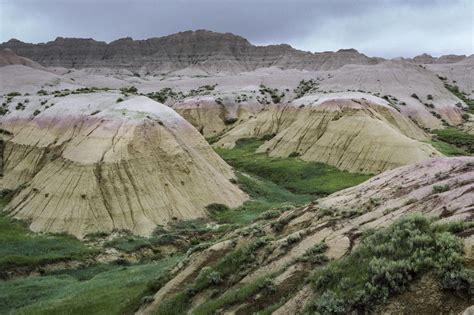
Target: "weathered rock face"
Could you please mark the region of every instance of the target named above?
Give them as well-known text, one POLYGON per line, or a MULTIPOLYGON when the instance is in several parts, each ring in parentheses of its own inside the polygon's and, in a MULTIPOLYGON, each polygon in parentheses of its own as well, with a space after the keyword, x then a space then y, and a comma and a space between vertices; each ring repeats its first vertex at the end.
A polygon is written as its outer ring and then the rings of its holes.
POLYGON ((42 68, 39 64, 27 58, 21 57, 15 54, 12 50, 7 48, 8 49, 0 49, 0 67, 11 65, 22 65, 34 68, 42 68))
POLYGON ((457 55, 451 54, 447 55, 443 55, 438 58, 437 58, 425 53, 426 54, 418 55, 411 59, 412 60, 416 63, 419 64, 446 64, 455 63, 463 60, 468 57, 465 56, 467 55, 457 55))
POLYGON ((113 93, 92 93, 54 98, 55 105, 46 109, 39 104, 39 97, 32 97, 25 110, 10 109, 10 113, 2 119, 2 129, 12 135, 5 141, 3 189, 21 189, 19 193, 5 209, 12 216, 29 221, 32 231, 65 232, 81 237, 90 233, 125 229, 137 234, 148 236, 158 224, 165 224, 175 219, 191 219, 206 216, 205 206, 214 202, 226 204, 233 207, 238 206, 248 197, 228 180, 235 177, 229 166, 216 155, 204 139, 193 127, 170 108, 145 97, 131 97, 120 103, 115 102, 121 94, 113 93))
POLYGON ((226 147, 232 147, 239 138, 260 137, 267 134, 275 134, 275 137, 261 146, 258 151, 267 153, 271 156, 280 157, 285 157, 296 154, 305 160, 323 162, 351 172, 377 173, 404 165, 421 161, 441 154, 429 145, 420 141, 427 139, 423 131, 410 121, 382 100, 370 95, 352 94, 359 99, 351 99, 349 94, 342 96, 324 94, 322 95, 301 98, 289 105, 270 108, 260 113, 254 118, 242 123, 225 134, 221 140, 217 142, 215 146, 226 147), (317 97, 316 101, 309 103, 312 97, 317 97), (363 98, 373 99, 371 102, 363 98))
POLYGON ((470 99, 474 98, 474 54, 460 61, 455 63, 437 64, 430 64, 426 65, 426 68, 432 71, 441 77, 446 78, 445 83, 455 86, 459 87, 460 91, 464 92, 470 99))
MULTIPOLYGON (((466 157, 457 158, 437 158, 383 173, 360 185, 338 192, 305 207, 286 211, 277 218, 258 222, 229 234, 225 241, 220 242, 201 252, 190 255, 188 264, 181 266, 175 273, 173 278, 156 293, 154 301, 142 309, 138 314, 152 314, 160 304, 175 293, 186 290, 199 273, 203 266, 213 265, 224 255, 259 239, 262 235, 269 236, 269 241, 264 250, 252 252, 253 264, 239 270, 239 275, 234 278, 235 282, 227 291, 221 290, 217 292, 214 287, 205 292, 190 298, 192 300, 190 313, 201 304, 247 284, 250 284, 262 277, 277 273, 273 279, 273 298, 267 298, 271 293, 259 294, 249 299, 228 305, 223 305, 221 311, 225 313, 248 314, 248 310, 259 311, 272 304, 282 295, 289 295, 288 299, 275 310, 273 314, 297 314, 303 311, 306 304, 314 300, 317 295, 309 284, 302 285, 309 274, 319 267, 308 265, 298 259, 305 255, 309 249, 323 241, 328 247, 327 256, 332 259, 339 259, 350 253, 358 244, 364 232, 389 226, 398 219, 417 213, 444 222, 455 220, 465 221, 473 219, 474 158, 466 157), (447 185, 448 191, 437 193, 434 189, 434 185, 447 185), (357 214, 349 218, 340 215, 346 211, 356 210, 357 214), (288 246, 288 239, 298 239, 293 246, 288 246), (284 225, 275 231, 275 223, 284 225)), ((413 301, 419 310, 423 304, 429 306, 430 299, 418 300, 413 301)), ((472 237, 467 233, 463 236, 466 247, 472 247, 472 237)), ((467 261, 473 260, 472 249, 464 254, 467 261)), ((465 309, 465 305, 458 306, 458 312, 465 309)))
POLYGON ((236 102, 234 98, 221 93, 220 97, 212 96, 201 96, 189 98, 174 103, 171 107, 175 110, 202 133, 205 137, 209 137, 218 135, 228 128, 232 128, 239 119, 245 120, 253 116, 263 108, 263 105, 259 103, 254 99, 250 99, 240 102, 236 102))
POLYGON ((45 66, 58 66, 68 68, 104 67, 125 68, 135 71, 157 73, 174 71, 187 68, 198 68, 211 72, 229 72, 234 73, 253 70, 262 67, 277 66, 283 68, 309 69, 313 70, 318 69, 324 70, 338 68, 345 64, 353 63, 358 64, 375 64, 381 60, 377 58, 370 58, 351 49, 336 52, 312 53, 297 50, 288 45, 256 46, 251 45, 245 38, 228 33, 224 34, 201 30, 183 32, 163 37, 144 40, 133 40, 129 38, 119 39, 108 44, 90 39, 58 38, 54 41, 43 44, 34 44, 24 43, 14 39, 4 43, 0 44, 0 48, 9 48, 19 55, 32 59, 45 66))

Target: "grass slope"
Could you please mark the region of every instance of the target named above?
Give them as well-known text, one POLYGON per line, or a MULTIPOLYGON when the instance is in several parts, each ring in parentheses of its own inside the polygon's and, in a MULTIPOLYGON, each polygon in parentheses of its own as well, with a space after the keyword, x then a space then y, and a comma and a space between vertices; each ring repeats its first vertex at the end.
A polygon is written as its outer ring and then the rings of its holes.
POLYGON ((29 231, 25 224, 19 221, 9 218, 0 212, 0 272, 10 268, 24 266, 33 267, 48 263, 60 261, 77 259, 81 260, 97 252, 97 251, 88 247, 78 240, 71 236, 63 235, 58 235, 36 234, 29 231))
POLYGON ((466 132, 456 128, 451 127, 449 128, 434 130, 437 139, 449 144, 460 149, 460 150, 465 151, 469 154, 474 154, 474 135, 469 134, 466 132))
POLYGON ((272 158, 263 153, 255 153, 256 149, 263 144, 264 140, 252 139, 242 139, 237 141, 235 148, 230 150, 220 148, 216 149, 217 153, 228 163, 239 171, 250 173, 271 181, 276 184, 296 194, 308 194, 316 196, 324 196, 345 188, 357 185, 371 177, 371 175, 356 174, 343 171, 323 163, 311 162, 307 162, 294 157, 282 158, 272 158))
POLYGON ((133 312, 139 305, 144 295, 153 293, 148 289, 155 279, 166 274, 179 260, 181 256, 174 256, 149 264, 122 267, 118 266, 113 270, 100 273, 88 280, 81 281, 77 278, 67 274, 51 276, 34 277, 4 282, 0 282, 0 313, 23 314, 121 314, 133 312))
POLYGON ((370 175, 355 174, 339 170, 334 167, 321 163, 307 162, 294 157, 284 158, 270 158, 265 154, 255 153, 256 150, 265 140, 251 138, 238 140, 234 149, 217 148, 216 152, 237 171, 238 183, 241 189, 250 195, 252 199, 237 209, 229 209, 211 213, 218 222, 242 225, 254 221, 266 210, 274 208, 284 210, 293 206, 299 206, 307 203, 320 196, 324 196, 339 190, 356 185, 370 178, 370 175))

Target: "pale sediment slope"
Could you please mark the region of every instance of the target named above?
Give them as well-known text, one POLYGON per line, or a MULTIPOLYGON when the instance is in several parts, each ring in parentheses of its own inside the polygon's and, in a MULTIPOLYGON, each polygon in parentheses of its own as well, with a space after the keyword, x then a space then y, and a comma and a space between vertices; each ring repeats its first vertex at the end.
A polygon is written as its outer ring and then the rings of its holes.
POLYGON ((448 83, 453 85, 457 85, 461 91, 465 92, 470 98, 474 98, 474 54, 464 59, 455 63, 443 64, 429 64, 423 65, 428 69, 432 71, 442 77, 446 78, 448 83))
POLYGON ((320 82, 320 89, 327 91, 359 90, 383 97, 389 97, 394 105, 407 117, 411 117, 424 127, 433 128, 442 128, 442 120, 455 125, 463 122, 461 115, 465 113, 461 107, 456 106, 457 103, 463 104, 461 100, 456 97, 444 87, 444 82, 437 77, 433 72, 409 62, 403 61, 386 61, 373 66, 355 65, 347 65, 330 73, 325 79, 320 82))
POLYGON ((206 216, 205 206, 214 202, 226 204, 233 207, 239 205, 248 197, 229 181, 234 175, 230 167, 215 154, 201 135, 187 122, 170 108, 142 96, 133 96, 120 103, 115 102, 121 94, 111 93, 90 93, 49 99, 56 103, 47 109, 38 103, 43 97, 32 97, 24 110, 15 110, 13 104, 8 114, 2 118, 2 128, 11 134, 11 138, 5 142, 3 189, 15 189, 23 184, 22 189, 5 210, 16 218, 28 220, 33 231, 66 232, 81 237, 89 233, 124 229, 140 235, 150 234, 157 224, 165 224, 175 219, 190 219, 206 216), (33 116, 34 109, 41 111, 33 116))
POLYGON ((262 145, 257 151, 277 157, 286 157, 292 155, 297 155, 304 160, 322 162, 353 172, 377 173, 404 165, 421 161, 441 154, 423 141, 427 140, 426 134, 412 122, 390 106, 384 101, 373 96, 360 93, 336 93, 309 96, 301 98, 286 106, 276 107, 260 112, 255 119, 250 119, 226 133, 216 146, 227 148, 233 147, 238 139, 263 136, 269 134, 276 134, 273 138, 262 145))
MULTIPOLYGON (((263 294, 257 294, 242 302, 223 306, 222 313, 245 314, 255 312, 275 303, 283 296, 288 296, 284 303, 275 309, 274 314, 296 314, 302 312, 306 304, 317 298, 310 284, 304 284, 306 278, 319 266, 307 265, 302 258, 315 246, 323 242, 329 247, 325 254, 331 259, 337 260, 350 253, 360 241, 363 233, 369 230, 387 227, 397 220, 413 213, 419 213, 438 221, 467 221, 473 219, 474 207, 474 158, 466 157, 456 158, 435 158, 412 165, 402 167, 383 173, 357 186, 343 190, 302 208, 286 211, 277 218, 258 222, 229 234, 225 241, 221 241, 200 253, 192 253, 188 259, 188 264, 178 267, 172 279, 157 292, 154 301, 139 312, 141 314, 152 314, 160 304, 175 293, 186 289, 194 280, 203 266, 216 265, 225 254, 237 251, 247 245, 262 239, 262 235, 269 238, 263 249, 252 252, 252 261, 241 268, 237 274, 231 277, 232 281, 227 290, 214 291, 214 287, 193 297, 191 313, 201 304, 212 299, 216 300, 235 289, 254 282, 261 277, 273 275, 272 292, 263 294), (436 191, 437 186, 446 187, 441 191, 436 191)), ((463 236, 465 248, 465 261, 472 263, 474 258, 472 249, 474 245, 471 231, 463 236)))
POLYGON ((171 107, 195 127, 206 137, 218 135, 230 126, 234 124, 241 119, 246 119, 255 114, 264 107, 254 99, 249 99, 241 102, 236 100, 235 96, 223 94, 219 94, 219 96, 201 96, 188 98, 175 103, 171 107))

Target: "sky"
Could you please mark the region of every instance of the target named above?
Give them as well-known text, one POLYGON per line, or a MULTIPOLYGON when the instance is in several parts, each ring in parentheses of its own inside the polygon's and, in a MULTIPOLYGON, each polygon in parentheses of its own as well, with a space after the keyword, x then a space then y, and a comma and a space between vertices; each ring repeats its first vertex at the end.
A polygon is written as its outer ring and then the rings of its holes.
POLYGON ((252 44, 261 45, 286 43, 298 49, 315 52, 337 50, 343 48, 354 48, 368 55, 389 58, 402 56, 411 57, 423 53, 428 53, 434 56, 446 54, 474 54, 474 0, 153 0, 0 0, 0 42, 15 38, 25 42, 37 43, 50 41, 58 37, 69 37, 92 38, 106 42, 125 37, 140 39, 163 36, 181 31, 203 29, 219 32, 230 32, 247 38, 252 44))

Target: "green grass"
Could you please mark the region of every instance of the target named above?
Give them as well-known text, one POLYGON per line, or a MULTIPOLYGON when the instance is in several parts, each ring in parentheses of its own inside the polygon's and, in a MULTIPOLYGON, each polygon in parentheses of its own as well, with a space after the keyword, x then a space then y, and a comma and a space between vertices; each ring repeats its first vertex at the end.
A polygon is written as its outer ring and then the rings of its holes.
POLYGON ((420 215, 414 215, 397 221, 388 228, 377 232, 365 238, 357 248, 348 256, 342 259, 331 263, 324 268, 316 271, 310 278, 314 285, 318 297, 309 308, 310 312, 341 314, 353 312, 368 313, 372 307, 384 301, 391 295, 405 291, 413 281, 423 273, 432 272, 437 276, 444 288, 451 289, 468 289, 474 285, 473 274, 463 267, 463 241, 452 233, 471 227, 473 223, 453 223, 445 225, 436 224, 420 215))
POLYGON ((254 295, 265 288, 265 284, 270 278, 264 277, 258 279, 253 282, 243 285, 237 288, 228 290, 218 298, 209 300, 202 304, 197 307, 193 312, 194 315, 205 315, 216 314, 217 310, 223 307, 242 302, 246 300, 250 297, 254 295))
POLYGON ((239 225, 243 225, 256 220, 265 211, 272 208, 281 209, 304 205, 320 196, 324 196, 339 190, 356 185, 370 178, 371 175, 354 174, 342 171, 322 163, 306 162, 295 157, 283 158, 271 158, 264 154, 255 153, 256 149, 265 141, 260 139, 240 139, 234 149, 215 149, 222 158, 236 169, 239 187, 252 198, 237 209, 230 209, 211 213, 212 217, 219 222, 239 225))
POLYGON ((237 173, 238 182, 241 189, 250 195, 251 200, 246 202, 241 206, 235 209, 228 209, 217 212, 212 212, 211 217, 221 223, 225 223, 239 225, 243 225, 256 220, 265 211, 272 208, 280 208, 291 205, 296 206, 302 205, 307 203, 315 198, 308 194, 295 194, 282 187, 277 185, 270 181, 253 175, 237 173))
POLYGON ((10 218, 0 212, 0 270, 4 270, 10 268, 24 266, 32 267, 48 263, 66 260, 73 260, 75 259, 82 260, 96 253, 98 251, 87 246, 72 236, 64 235, 58 235, 36 234, 31 232, 22 222, 10 218))
POLYGON ((474 153, 474 135, 468 133, 456 128, 452 127, 450 128, 440 129, 432 131, 435 133, 437 139, 462 149, 466 151, 470 154, 474 153))
MULTIPOLYGON (((190 240, 194 246, 201 239, 199 238, 206 235, 204 234, 211 232, 210 228, 207 225, 210 220, 206 218, 198 218, 200 219, 185 220, 173 222, 166 229, 162 226, 158 226, 150 237, 145 237, 135 236, 125 231, 122 233, 126 233, 109 241, 104 244, 105 247, 112 247, 124 252, 131 253, 143 248, 149 248, 156 250, 161 245, 165 245, 174 244, 179 241, 190 240)), ((223 232, 220 230, 212 230, 213 233, 223 232)))
POLYGON ((81 281, 70 275, 63 275, 34 277, 4 282, 0 282, 0 313, 26 314, 121 314, 133 312, 139 305, 145 295, 155 293, 149 291, 149 285, 157 278, 167 273, 182 257, 174 256, 150 264, 122 267, 118 266, 113 270, 102 272, 87 280, 81 281))
MULTIPOLYGON (((177 293, 161 302, 154 314, 161 315, 185 314, 190 307, 192 298, 195 294, 204 290, 211 286, 215 286, 225 282, 228 285, 238 280, 235 277, 233 282, 229 279, 234 276, 254 262, 255 252, 264 248, 267 244, 267 239, 260 238, 255 241, 247 245, 237 249, 227 254, 218 260, 213 268, 209 267, 203 268, 200 273, 192 283, 185 289, 177 293), (218 279, 218 281, 213 280, 218 279)), ((210 308, 214 309, 217 306, 230 303, 241 297, 246 296, 255 289, 252 285, 250 292, 245 287, 234 292, 234 290, 226 292, 220 297, 214 300, 211 300, 203 306, 198 307, 201 311, 197 310, 192 314, 199 314, 197 313, 207 314, 210 308)))
POLYGON ((242 139, 236 142, 235 149, 224 149, 220 148, 216 149, 217 153, 227 162, 239 171, 253 174, 270 181, 296 194, 309 194, 315 196, 324 196, 345 188, 356 185, 370 178, 371 175, 358 174, 350 173, 322 163, 312 162, 307 162, 297 158, 272 158, 263 153, 255 153, 255 150, 265 141, 254 139, 242 139))
POLYGON ((436 140, 432 140, 431 143, 434 148, 443 154, 447 156, 465 156, 469 154, 464 150, 451 144, 442 141, 436 140))
POLYGON ((88 280, 99 274, 103 272, 110 271, 116 269, 118 265, 114 264, 98 264, 90 266, 80 268, 70 269, 66 269, 47 272, 44 275, 48 276, 69 275, 81 281, 88 280))
POLYGON ((171 297, 164 300, 153 313, 155 315, 177 315, 186 314, 191 302, 191 297, 184 292, 181 292, 176 294, 171 297))
POLYGON ((121 237, 115 238, 109 242, 105 243, 105 246, 115 248, 122 251, 131 253, 138 250, 142 248, 147 248, 152 246, 152 241, 147 238, 129 235, 121 237))

